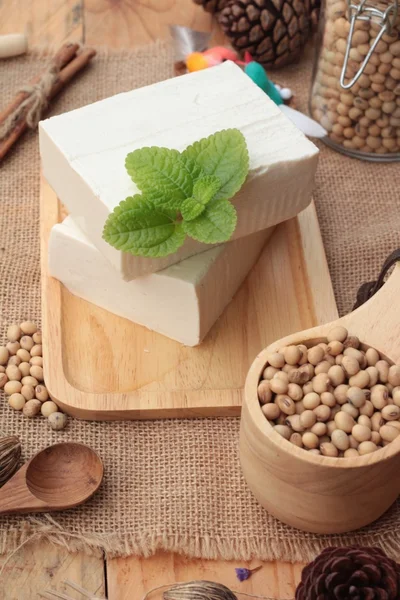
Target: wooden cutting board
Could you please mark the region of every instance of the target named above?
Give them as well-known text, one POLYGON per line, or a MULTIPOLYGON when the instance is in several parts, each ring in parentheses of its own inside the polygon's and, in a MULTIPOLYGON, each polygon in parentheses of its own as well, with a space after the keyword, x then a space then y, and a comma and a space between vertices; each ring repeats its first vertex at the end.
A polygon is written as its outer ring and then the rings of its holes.
POLYGON ((62 219, 61 207, 53 191, 43 179, 41 190, 41 241, 43 344, 46 369, 46 384, 52 397, 66 413, 82 418, 99 420, 175 418, 222 416, 237 416, 240 412, 242 390, 248 368, 258 352, 274 340, 293 332, 337 318, 337 312, 314 205, 312 204, 296 218, 278 226, 266 246, 259 260, 224 313, 200 346, 190 348, 112 314, 72 295, 48 273, 48 239, 51 227, 62 219))

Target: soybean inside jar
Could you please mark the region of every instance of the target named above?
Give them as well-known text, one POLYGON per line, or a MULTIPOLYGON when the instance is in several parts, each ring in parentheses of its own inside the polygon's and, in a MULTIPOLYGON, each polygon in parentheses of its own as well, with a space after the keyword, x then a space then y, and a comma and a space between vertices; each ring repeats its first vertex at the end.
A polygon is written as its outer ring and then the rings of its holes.
POLYGON ((399 0, 357 0, 353 3, 349 0, 323 0, 310 100, 310 113, 328 132, 325 142, 337 150, 354 157, 374 161, 400 161, 400 23, 399 0))

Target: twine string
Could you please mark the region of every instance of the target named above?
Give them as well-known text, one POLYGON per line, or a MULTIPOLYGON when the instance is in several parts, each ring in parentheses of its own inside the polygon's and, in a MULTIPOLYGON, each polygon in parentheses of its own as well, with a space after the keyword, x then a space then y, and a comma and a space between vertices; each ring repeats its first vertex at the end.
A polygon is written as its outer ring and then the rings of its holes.
POLYGON ((28 94, 26 98, 21 103, 5 120, 0 127, 0 140, 7 138, 19 121, 24 117, 28 127, 35 129, 44 111, 48 105, 48 101, 51 91, 59 76, 60 68, 55 65, 51 65, 38 82, 34 84, 23 86, 19 91, 28 94))

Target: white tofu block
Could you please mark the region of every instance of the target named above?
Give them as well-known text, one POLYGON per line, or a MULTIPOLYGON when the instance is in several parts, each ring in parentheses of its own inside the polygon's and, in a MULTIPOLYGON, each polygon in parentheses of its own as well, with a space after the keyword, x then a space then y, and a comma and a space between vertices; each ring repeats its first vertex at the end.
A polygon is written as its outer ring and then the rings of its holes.
POLYGON ((265 230, 232 242, 212 248, 156 273, 147 275, 128 282, 123 280, 117 272, 77 226, 71 217, 67 217, 63 222, 52 227, 49 244, 49 270, 51 275, 61 281, 70 292, 115 314, 126 318, 189 346, 194 346, 200 343, 231 300, 257 259, 272 230, 265 230))
POLYGON ((163 268, 210 247, 188 238, 182 248, 172 255, 159 259, 142 258, 118 251, 102 240, 102 230, 107 217, 122 199, 139 192, 125 170, 125 158, 130 151, 147 146, 162 146, 182 151, 195 141, 226 128, 238 128, 244 135, 247 143, 250 161, 249 175, 244 185, 233 200, 238 212, 238 223, 232 239, 236 239, 267 228, 294 216, 310 203, 318 155, 318 150, 279 109, 259 87, 234 63, 226 61, 223 65, 172 79, 128 92, 40 122, 40 148, 44 175, 73 218, 93 243, 124 277, 128 280, 163 268))

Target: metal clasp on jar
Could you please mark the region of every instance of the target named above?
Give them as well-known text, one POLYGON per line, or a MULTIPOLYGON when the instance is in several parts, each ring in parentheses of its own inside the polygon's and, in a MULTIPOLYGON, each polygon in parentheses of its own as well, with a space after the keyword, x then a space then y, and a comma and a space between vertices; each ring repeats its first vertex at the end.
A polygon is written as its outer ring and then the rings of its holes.
POLYGON ((355 84, 362 74, 382 36, 386 33, 390 34, 396 22, 399 8, 398 0, 394 0, 394 3, 388 6, 386 10, 382 11, 374 7, 366 5, 368 0, 363 0, 357 5, 353 4, 348 0, 350 28, 347 43, 343 66, 340 78, 340 84, 343 89, 349 89, 355 84), (365 57, 358 71, 349 82, 345 85, 346 74, 356 21, 371 21, 372 19, 381 24, 381 29, 378 34, 368 53, 365 57))

